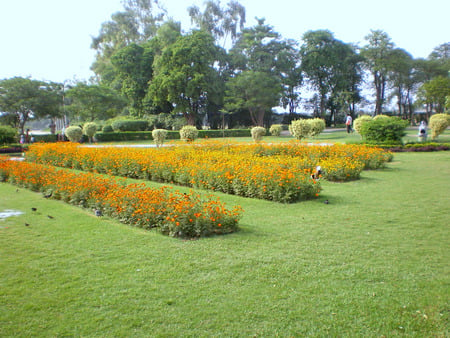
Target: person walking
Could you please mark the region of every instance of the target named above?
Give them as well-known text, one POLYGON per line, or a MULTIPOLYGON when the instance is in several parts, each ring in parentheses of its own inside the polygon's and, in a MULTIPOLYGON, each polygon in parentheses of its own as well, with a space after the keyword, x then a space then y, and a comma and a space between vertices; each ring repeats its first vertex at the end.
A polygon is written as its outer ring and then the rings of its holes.
POLYGON ((351 113, 347 113, 346 119, 345 121, 347 132, 348 133, 353 132, 352 125, 352 118, 350 114, 351 113))

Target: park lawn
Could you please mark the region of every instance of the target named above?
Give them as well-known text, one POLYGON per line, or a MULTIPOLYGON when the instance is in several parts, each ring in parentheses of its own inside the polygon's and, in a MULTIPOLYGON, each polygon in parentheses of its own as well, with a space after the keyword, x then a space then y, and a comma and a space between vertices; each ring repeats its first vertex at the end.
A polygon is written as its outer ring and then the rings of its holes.
POLYGON ((0 336, 301 336, 447 336, 449 327, 450 255, 449 221, 450 152, 395 154, 394 161, 384 170, 363 172, 361 180, 345 183, 322 182, 323 190, 319 199, 287 205, 265 201, 218 194, 228 205, 240 204, 245 210, 240 231, 234 234, 191 241, 169 238, 158 233, 130 227, 109 219, 95 217, 92 212, 44 198, 40 195, 5 183, 0 183, 0 212, 6 209, 23 210, 25 214, 0 220, 0 319, 0 336))

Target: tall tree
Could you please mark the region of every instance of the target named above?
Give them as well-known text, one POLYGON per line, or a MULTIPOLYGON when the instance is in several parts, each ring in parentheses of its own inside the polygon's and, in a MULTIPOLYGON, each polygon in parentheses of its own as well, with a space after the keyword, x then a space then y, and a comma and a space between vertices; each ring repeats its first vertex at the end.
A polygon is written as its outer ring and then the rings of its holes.
POLYGON ((276 77, 270 76, 263 72, 248 70, 239 74, 228 81, 226 85, 225 110, 229 112, 237 111, 244 109, 249 111, 253 126, 264 126, 264 114, 279 103, 280 95, 282 89, 280 80, 276 77))
POLYGON ((116 82, 120 82, 121 92, 129 100, 129 109, 131 114, 140 117, 144 114, 144 104, 143 102, 147 93, 148 85, 153 73, 152 68, 154 58, 154 54, 151 45, 151 41, 143 45, 131 44, 121 49, 111 57, 111 62, 115 69, 117 76, 116 82))
POLYGON ((194 5, 188 8, 188 11, 191 18, 191 22, 195 24, 198 29, 207 31, 213 35, 217 43, 222 40, 222 47, 225 48, 229 37, 233 43, 239 34, 237 33, 243 29, 246 19, 246 12, 244 7, 237 1, 232 0, 227 5, 227 7, 222 8, 219 1, 211 0, 205 1, 205 8, 203 12, 201 12, 200 8, 194 5))
POLYGON ((20 77, 16 77, 9 79, 0 80, 0 111, 13 116, 10 120, 15 128, 18 128, 20 133, 24 133, 25 124, 31 119, 36 118, 42 118, 59 116, 61 112, 62 96, 59 90, 60 85, 56 83, 39 81, 20 77))
POLYGON ((228 109, 236 105, 242 97, 242 95, 232 99, 231 93, 238 93, 232 89, 246 81, 250 83, 256 78, 266 77, 262 83, 273 84, 268 93, 258 87, 253 90, 247 90, 246 96, 250 103, 255 105, 252 109, 248 104, 239 106, 247 108, 255 125, 262 126, 265 112, 270 112, 272 107, 280 105, 280 101, 273 103, 273 97, 283 98, 286 105, 291 105, 294 110, 298 97, 295 91, 301 81, 301 77, 298 67, 298 55, 293 41, 283 40, 280 34, 274 30, 272 26, 265 24, 265 19, 257 19, 257 25, 243 30, 234 46, 230 51, 231 65, 232 72, 230 72, 231 82, 228 87, 227 102, 228 109), (256 104, 259 100, 262 104, 256 104), (249 95, 260 95, 255 97, 249 95))
POLYGON ((102 24, 100 30, 99 35, 93 38, 91 46, 96 52, 96 59, 91 68, 97 75, 100 81, 109 84, 113 82, 115 75, 110 59, 113 54, 122 48, 132 43, 138 43, 146 41, 151 37, 155 35, 160 24, 166 15, 165 10, 160 7, 157 0, 122 0, 125 9, 124 11, 115 13, 111 16, 111 20, 102 24))
POLYGON ((170 102, 172 105, 174 113, 182 113, 186 119, 187 124, 194 125, 198 122, 200 113, 204 113, 209 100, 210 101, 216 101, 220 100, 219 92, 222 92, 220 77, 215 66, 220 50, 214 43, 214 39, 210 34, 203 31, 194 31, 189 34, 178 38, 176 42, 165 49, 160 57, 156 60, 154 69, 155 75, 149 87, 148 98, 156 104, 160 106, 170 102))
POLYGON ((358 86, 361 81, 361 73, 359 64, 360 59, 356 53, 354 47, 339 40, 335 39, 333 34, 327 30, 308 31, 303 36, 303 44, 300 49, 302 63, 301 67, 303 72, 309 81, 309 85, 316 91, 319 99, 319 115, 325 119, 327 116, 327 109, 330 109, 329 121, 333 120, 334 114, 339 110, 352 107, 359 99, 359 90, 358 86))
POLYGON ((361 52, 365 60, 365 67, 372 74, 376 97, 375 100, 375 115, 382 114, 386 96, 386 88, 390 66, 390 59, 392 56, 394 45, 389 36, 384 31, 378 30, 371 30, 371 33, 364 38, 369 42, 366 46, 364 46, 361 52))

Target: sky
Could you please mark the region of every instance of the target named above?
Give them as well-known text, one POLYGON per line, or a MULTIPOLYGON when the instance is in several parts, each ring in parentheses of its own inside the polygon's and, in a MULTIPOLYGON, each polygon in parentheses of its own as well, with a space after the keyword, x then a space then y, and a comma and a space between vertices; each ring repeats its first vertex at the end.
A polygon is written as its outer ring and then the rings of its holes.
MULTIPOLYGON (((98 35, 102 23, 110 20, 113 13, 124 10, 120 0, 0 0, 0 80, 17 76, 41 80, 59 82, 79 80, 87 80, 94 75, 89 69, 95 58, 95 52, 90 47, 93 37, 98 35)), ((327 29, 334 33, 335 38, 347 43, 354 43, 362 46, 366 44, 365 37, 373 30, 384 30, 389 36, 396 47, 405 49, 415 58, 426 58, 437 46, 450 41, 450 2, 446 0, 380 0, 376 1, 356 0, 275 0, 238 0, 246 9, 246 26, 250 27, 256 24, 255 17, 262 18, 285 38, 295 39, 301 43, 303 34, 310 30, 327 29)), ((167 9, 169 16, 182 23, 183 31, 190 31, 190 20, 186 8, 194 4, 203 9, 204 0, 158 0, 167 9)), ((229 0, 221 0, 223 6, 229 0)))

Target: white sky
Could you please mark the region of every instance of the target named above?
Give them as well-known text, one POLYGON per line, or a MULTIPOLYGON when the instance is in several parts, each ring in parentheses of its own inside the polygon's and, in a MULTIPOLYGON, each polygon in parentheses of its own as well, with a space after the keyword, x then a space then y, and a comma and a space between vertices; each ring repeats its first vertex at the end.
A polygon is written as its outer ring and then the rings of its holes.
MULTIPOLYGON (((94 59, 94 52, 90 47, 92 36, 97 36, 102 23, 110 20, 112 13, 123 10, 120 0, 0 0, 0 79, 18 76, 30 76, 34 79, 62 82, 66 80, 86 80, 93 75, 89 69, 94 59)), ((356 0, 274 0, 239 0, 247 11, 247 27, 256 25, 255 17, 262 18, 285 38, 291 38, 301 42, 302 35, 309 30, 328 29, 334 33, 336 38, 348 43, 366 44, 364 38, 373 29, 385 30, 397 47, 405 49, 415 58, 428 56, 436 46, 450 41, 450 2, 446 0, 380 0, 376 1, 356 0)), ((182 22, 183 30, 189 30, 189 18, 186 8, 193 4, 203 8, 204 0, 160 0, 174 19, 182 22)), ((221 0, 223 6, 229 0, 221 0)))

